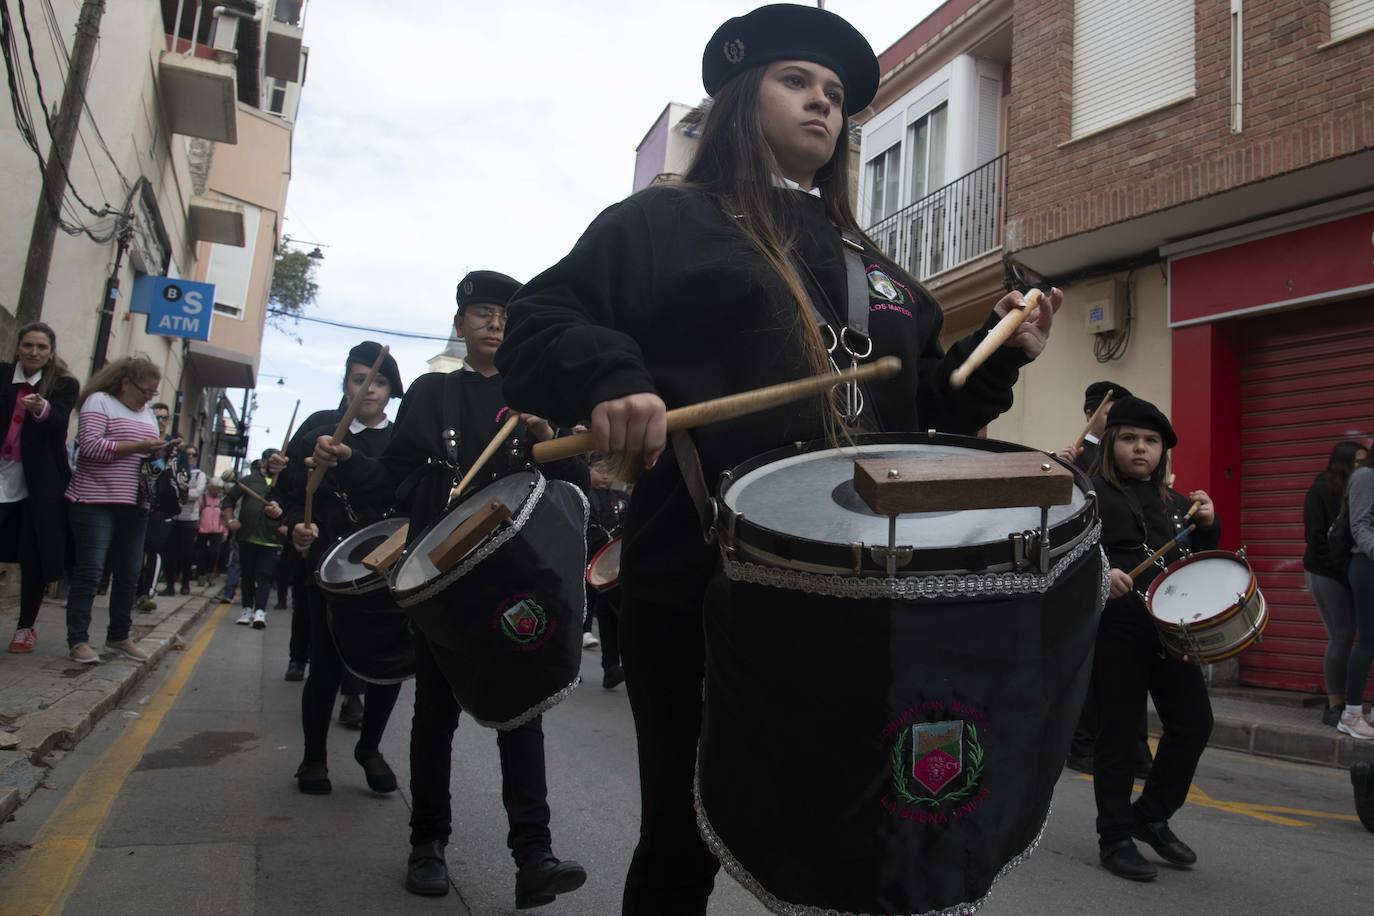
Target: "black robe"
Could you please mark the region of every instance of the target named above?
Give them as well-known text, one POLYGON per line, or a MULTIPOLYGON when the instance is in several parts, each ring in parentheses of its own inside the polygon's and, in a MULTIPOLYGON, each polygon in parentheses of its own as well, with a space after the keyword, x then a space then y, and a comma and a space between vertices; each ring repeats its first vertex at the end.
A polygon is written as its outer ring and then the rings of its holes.
MULTIPOLYGON (((42 422, 36 422, 31 414, 25 417, 20 433, 20 457, 29 494, 30 514, 37 543, 43 581, 50 582, 62 578, 67 560, 68 549, 65 491, 71 476, 66 446, 69 419, 77 401, 79 386, 75 378, 65 375, 56 381, 49 396, 50 413, 42 422)), ((0 363, 0 442, 7 435, 19 388, 13 383, 14 367, 12 362, 0 363)), ((0 538, 0 562, 18 562, 17 543, 0 538)))

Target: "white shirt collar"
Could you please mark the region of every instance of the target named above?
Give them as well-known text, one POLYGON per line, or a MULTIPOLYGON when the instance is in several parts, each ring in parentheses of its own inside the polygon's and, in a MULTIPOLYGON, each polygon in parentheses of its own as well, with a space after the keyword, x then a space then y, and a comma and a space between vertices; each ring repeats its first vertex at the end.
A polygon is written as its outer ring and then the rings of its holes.
POLYGON ((1100 439, 1096 436, 1090 433, 1086 433, 1084 438, 1086 442, 1089 442, 1093 444, 1100 444, 1100 439))
POLYGON ((358 434, 369 428, 374 429, 386 429, 390 424, 390 420, 384 416, 382 421, 373 427, 369 427, 357 419, 353 419, 350 423, 349 432, 353 434, 358 434))
POLYGON ((821 195, 819 188, 813 185, 811 189, 803 189, 799 183, 785 177, 775 175, 774 178, 776 186, 788 188, 806 193, 819 198, 821 195))
POLYGON ((24 372, 22 364, 16 361, 12 381, 15 384, 27 383, 31 386, 36 386, 41 379, 43 374, 41 367, 32 377, 27 376, 24 372))

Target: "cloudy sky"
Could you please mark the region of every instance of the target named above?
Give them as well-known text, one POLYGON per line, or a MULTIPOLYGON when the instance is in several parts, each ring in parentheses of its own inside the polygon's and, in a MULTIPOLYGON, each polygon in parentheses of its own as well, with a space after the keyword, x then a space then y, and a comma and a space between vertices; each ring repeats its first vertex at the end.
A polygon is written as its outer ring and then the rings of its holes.
MULTIPOLYGON (((365 0, 315 0, 308 5, 305 30, 311 58, 295 135, 286 229, 293 237, 327 245, 317 276, 321 293, 310 314, 358 325, 447 336, 457 279, 469 269, 497 269, 524 281, 562 257, 598 211, 630 193, 635 148, 668 101, 695 103, 701 99, 700 62, 703 44, 720 23, 756 4, 707 0, 671 4, 630 0, 536 2, 532 0, 410 0, 394 5, 365 0)), ((250 451, 280 445, 294 402, 302 399, 301 414, 337 404, 346 350, 368 337, 390 344, 406 381, 427 370, 425 361, 444 347, 441 341, 410 340, 301 322, 291 335, 267 328, 250 451)), ((881 52, 940 4, 935 0, 828 0, 827 8, 850 19, 881 52)))

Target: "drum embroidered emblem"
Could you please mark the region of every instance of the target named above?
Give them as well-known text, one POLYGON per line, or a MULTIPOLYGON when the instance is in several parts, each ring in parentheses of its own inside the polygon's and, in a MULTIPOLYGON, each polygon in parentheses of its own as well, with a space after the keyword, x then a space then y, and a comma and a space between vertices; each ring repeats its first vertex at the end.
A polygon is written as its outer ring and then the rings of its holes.
POLYGON ((867 275, 871 290, 880 297, 888 301, 900 304, 906 301, 901 289, 897 285, 887 274, 877 267, 873 267, 868 270, 867 275))
POLYGON ((963 721, 952 721, 912 726, 912 777, 931 794, 938 794, 952 780, 963 772, 963 721))
POLYGON ((546 631, 547 615, 543 608, 529 596, 508 607, 501 615, 501 631, 510 639, 520 645, 526 645, 535 641, 546 631))
POLYGON ((885 797, 883 803, 888 810, 902 819, 931 823, 944 823, 972 814, 988 795, 988 789, 982 785, 984 754, 978 723, 986 722, 981 712, 964 704, 933 701, 908 710, 884 730, 892 741, 891 764, 892 794, 885 797), (911 723, 920 713, 954 715, 961 718, 911 723), (935 809, 919 813, 921 809, 935 809))

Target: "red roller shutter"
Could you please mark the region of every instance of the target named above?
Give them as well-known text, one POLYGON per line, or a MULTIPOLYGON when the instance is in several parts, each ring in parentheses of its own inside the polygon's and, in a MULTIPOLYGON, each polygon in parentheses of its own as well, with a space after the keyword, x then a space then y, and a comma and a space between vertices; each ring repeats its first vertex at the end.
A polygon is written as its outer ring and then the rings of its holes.
POLYGON ((1304 585, 1302 504, 1313 478, 1324 469, 1332 447, 1344 438, 1367 440, 1374 431, 1374 297, 1244 320, 1241 333, 1241 536, 1270 608, 1271 619, 1263 642, 1240 656, 1240 680, 1247 685, 1324 693, 1322 662, 1327 637, 1313 602, 1304 585))

